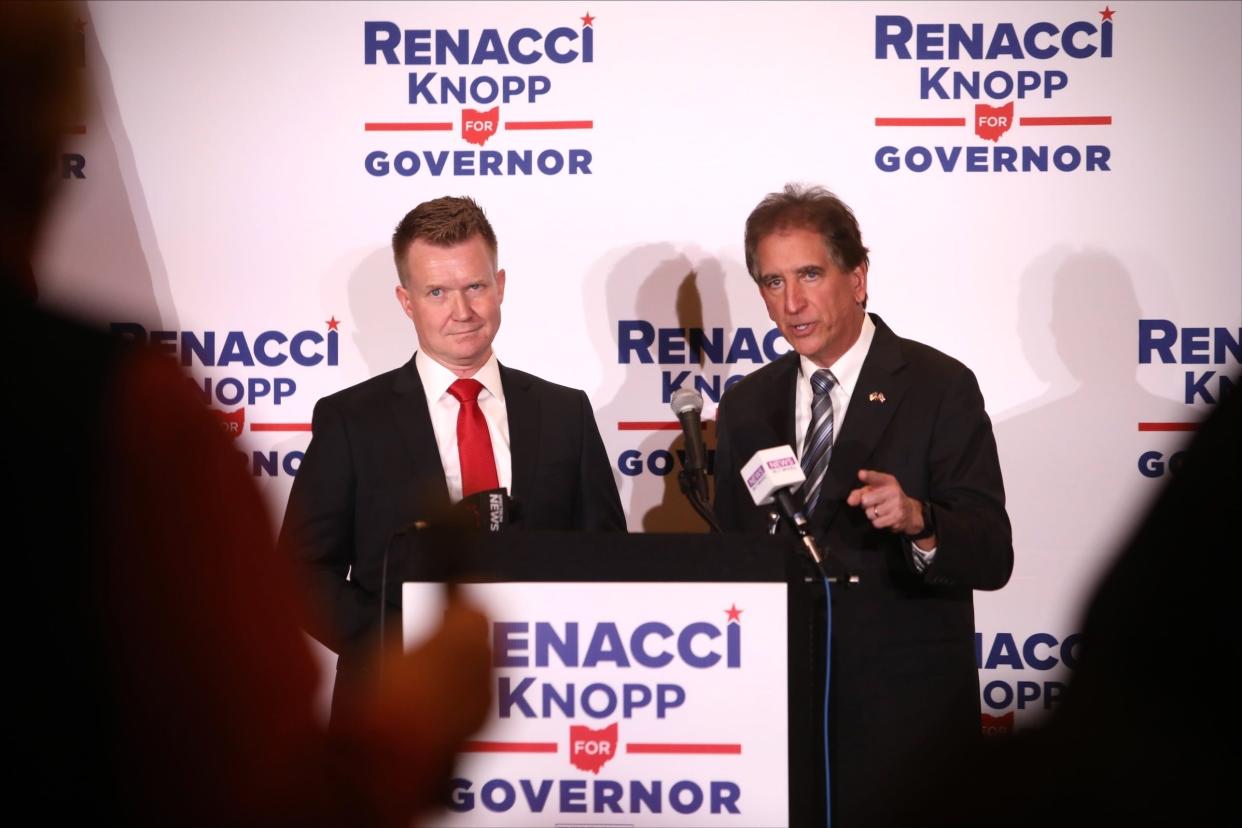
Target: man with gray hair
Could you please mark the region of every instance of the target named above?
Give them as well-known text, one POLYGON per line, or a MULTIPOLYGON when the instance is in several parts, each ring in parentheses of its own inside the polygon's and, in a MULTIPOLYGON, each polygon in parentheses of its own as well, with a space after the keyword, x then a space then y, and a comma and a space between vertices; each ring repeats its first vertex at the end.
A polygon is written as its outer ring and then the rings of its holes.
POLYGON ((1014 557, 996 446, 979 387, 970 369, 941 352, 895 335, 877 315, 866 313, 869 259, 853 212, 825 189, 790 186, 765 198, 747 218, 745 260, 770 316, 794 350, 745 378, 725 394, 718 412, 715 513, 725 531, 763 531, 769 516, 752 502, 737 470, 757 450, 785 444, 795 448, 807 478, 801 491, 812 530, 834 561, 861 578, 857 585, 831 587, 832 626, 828 728, 833 826, 886 825, 933 767, 958 755, 980 735, 979 689, 974 653, 973 589, 1000 589, 1009 579, 1014 557))

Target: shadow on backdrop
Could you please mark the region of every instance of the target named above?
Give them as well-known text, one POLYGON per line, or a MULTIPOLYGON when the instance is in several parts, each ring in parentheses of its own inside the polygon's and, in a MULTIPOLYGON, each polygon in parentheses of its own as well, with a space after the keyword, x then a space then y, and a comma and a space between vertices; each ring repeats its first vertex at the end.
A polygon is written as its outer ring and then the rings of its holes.
MULTIPOLYGON (((1131 472, 1138 492, 1144 489, 1136 465, 1135 436, 1139 421, 1187 419, 1188 407, 1151 394, 1136 381, 1137 324, 1141 311, 1130 274, 1112 253, 1096 249, 1073 251, 1057 248, 1041 257, 1023 272, 1019 295, 1019 337, 1032 368, 1050 389, 1014 415, 1000 415, 995 429, 1014 526, 1016 574, 1046 574, 1051 567, 1062 568, 1086 590, 1109 559, 1100 553, 1117 547, 1134 523, 1128 519, 1147 502, 1146 496, 1135 502, 1136 488, 1116 485, 1131 472)), ((1081 591, 1069 600, 1086 599, 1081 591)))
MULTIPOLYGON (((616 365, 619 351, 617 320, 647 320, 657 327, 722 328, 728 333, 732 326, 725 284, 725 269, 721 262, 709 256, 693 260, 669 243, 657 243, 629 249, 612 265, 604 279, 605 317, 612 325, 607 337, 593 337, 603 365, 616 365)), ((654 532, 707 532, 707 528, 680 491, 677 478, 685 445, 680 430, 643 430, 623 432, 637 437, 633 440, 615 439, 622 423, 657 420, 673 423, 677 420, 662 397, 662 384, 655 370, 643 370, 637 359, 621 367, 622 382, 612 390, 610 400, 595 412, 607 444, 621 444, 640 453, 639 462, 620 470, 622 497, 631 530, 654 532)), ((715 447, 714 423, 705 421, 704 435, 710 469, 715 447)), ((691 379, 706 365, 702 356, 698 365, 668 366, 690 371, 691 379)), ((588 283, 585 296, 597 295, 588 283)))
POLYGON ((43 243, 32 265, 39 284, 40 302, 82 318, 104 322, 136 322, 149 329, 176 330, 180 327, 167 273, 109 71, 92 23, 88 6, 77 7, 71 35, 77 71, 91 77, 79 116, 68 122, 59 172, 62 184, 55 212, 48 216, 43 243))

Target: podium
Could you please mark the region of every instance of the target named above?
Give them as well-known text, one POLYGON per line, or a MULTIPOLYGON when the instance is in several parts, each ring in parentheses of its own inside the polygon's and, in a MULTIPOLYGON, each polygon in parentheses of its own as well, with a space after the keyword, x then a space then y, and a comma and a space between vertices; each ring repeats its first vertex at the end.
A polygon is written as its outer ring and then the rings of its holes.
POLYGON ((392 553, 388 600, 402 603, 401 633, 408 647, 436 623, 446 581, 453 581, 487 612, 492 623, 493 668, 491 714, 482 731, 467 745, 451 787, 451 806, 421 823, 434 826, 804 826, 824 823, 824 600, 822 580, 794 538, 766 536, 509 532, 414 537, 392 553))

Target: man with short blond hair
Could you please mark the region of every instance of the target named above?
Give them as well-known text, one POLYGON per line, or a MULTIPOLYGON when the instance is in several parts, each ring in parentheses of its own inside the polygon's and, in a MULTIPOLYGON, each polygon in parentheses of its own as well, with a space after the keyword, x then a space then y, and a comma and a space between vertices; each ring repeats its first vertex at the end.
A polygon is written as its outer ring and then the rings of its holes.
POLYGON ((391 240, 399 279, 395 297, 417 332, 420 348, 405 365, 320 400, 315 407, 312 438, 292 487, 281 542, 301 564, 327 618, 309 632, 340 655, 333 717, 346 709, 364 653, 373 645, 380 614, 382 570, 386 552, 395 535, 418 520, 433 520, 462 498, 505 488, 521 505, 518 527, 533 530, 625 530, 625 520, 616 486, 588 397, 581 392, 499 364, 491 346, 500 325, 506 275, 498 266, 497 238, 481 208, 470 198, 442 197, 419 205, 400 221, 391 240))

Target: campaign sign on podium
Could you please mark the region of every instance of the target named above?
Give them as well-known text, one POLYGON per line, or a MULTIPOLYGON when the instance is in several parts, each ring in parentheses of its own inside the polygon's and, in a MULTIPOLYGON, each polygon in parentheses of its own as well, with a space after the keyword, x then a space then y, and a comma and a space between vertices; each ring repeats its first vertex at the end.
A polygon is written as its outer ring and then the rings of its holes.
MULTIPOLYGON (((461 758, 451 789, 451 807, 425 819, 430 826, 763 826, 789 826, 787 584, 747 582, 528 582, 467 584, 461 587, 491 618, 494 673, 490 716, 461 758)), ((407 646, 414 646, 438 618, 444 587, 429 582, 403 585, 403 632, 407 646)))

